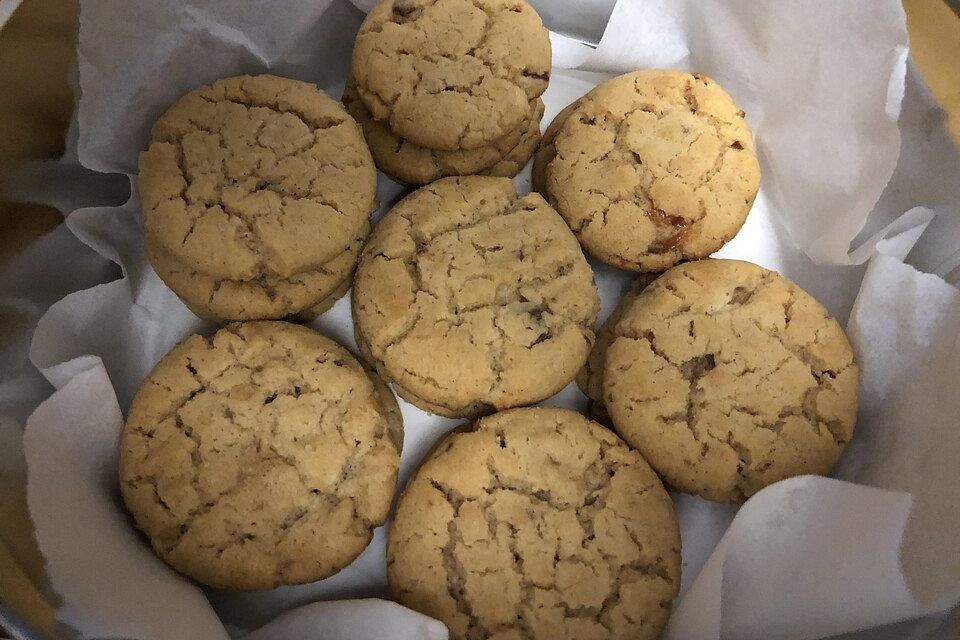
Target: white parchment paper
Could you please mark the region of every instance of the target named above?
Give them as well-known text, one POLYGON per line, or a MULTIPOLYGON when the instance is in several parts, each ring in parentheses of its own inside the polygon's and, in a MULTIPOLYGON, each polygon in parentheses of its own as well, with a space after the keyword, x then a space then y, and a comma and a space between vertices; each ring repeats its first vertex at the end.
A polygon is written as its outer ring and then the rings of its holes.
MULTIPOLYGON (((902 263, 934 216, 946 232, 956 228, 939 220, 960 212, 960 197, 926 202, 923 179, 894 195, 885 190, 898 164, 907 39, 899 0, 839 0, 815 5, 768 0, 620 0, 597 50, 555 36, 555 76, 546 95, 546 124, 560 109, 612 74, 640 67, 667 66, 701 71, 718 79, 744 108, 756 136, 764 177, 760 196, 742 232, 718 255, 746 259, 779 271, 815 295, 848 325, 863 368, 863 405, 857 433, 834 479, 800 477, 769 487, 738 511, 687 496, 674 496, 683 534, 683 585, 667 638, 821 638, 947 609, 960 600, 957 381, 960 370, 958 293, 943 281, 902 263)), ((25 435, 30 509, 54 588, 65 602, 59 617, 88 637, 107 635, 146 639, 239 637, 267 623, 249 638, 443 638, 443 625, 383 600, 312 604, 318 600, 385 597, 384 528, 355 562, 335 577, 314 584, 246 594, 199 590, 157 561, 120 507, 115 479, 115 445, 125 408, 147 372, 169 348, 192 332, 212 330, 192 315, 153 273, 142 252, 140 204, 135 193, 124 206, 80 209, 69 215, 67 226, 83 243, 121 267, 123 278, 70 294, 50 307, 37 326, 29 358, 58 391, 30 417, 25 435)), ((158 3, 141 0, 80 0, 78 156, 91 169, 132 174, 152 123, 179 95, 222 76, 266 71, 308 80, 339 96, 361 12, 345 0, 277 0, 259 11, 229 0, 158 3)), ((405 481, 429 447, 457 422, 433 416, 402 402, 406 434, 400 481, 405 481)), ((354 348, 346 298, 313 326, 354 348)), ((630 276, 595 264, 605 314, 614 306, 630 276)), ((572 385, 547 403, 582 408, 584 399, 572 385)), ((381 177, 380 200, 388 206, 403 192, 399 186, 381 177)), ((936 241, 928 262, 949 263, 936 241)), ((520 190, 530 189, 527 172, 517 179, 520 190)))

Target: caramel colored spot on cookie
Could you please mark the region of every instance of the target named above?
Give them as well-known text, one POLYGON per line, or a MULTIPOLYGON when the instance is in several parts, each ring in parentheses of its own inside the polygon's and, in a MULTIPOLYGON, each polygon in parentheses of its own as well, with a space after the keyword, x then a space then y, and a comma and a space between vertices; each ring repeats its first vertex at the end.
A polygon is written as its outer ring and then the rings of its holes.
POLYGON ((396 0, 393 4, 393 9, 394 21, 400 24, 415 20, 419 17, 420 9, 414 0, 396 0))

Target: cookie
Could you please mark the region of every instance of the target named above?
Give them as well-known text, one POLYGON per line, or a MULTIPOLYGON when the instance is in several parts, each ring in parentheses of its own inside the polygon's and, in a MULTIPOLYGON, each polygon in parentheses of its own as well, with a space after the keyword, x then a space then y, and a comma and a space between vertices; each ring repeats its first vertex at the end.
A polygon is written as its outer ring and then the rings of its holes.
POLYGON ((576 109, 579 104, 579 100, 570 104, 558 113, 544 132, 538 148, 534 156, 532 172, 532 189, 547 198, 549 198, 546 188, 546 170, 548 165, 556 156, 555 140, 562 126, 576 109))
POLYGON ((660 272, 681 261, 704 258, 720 248, 737 234, 752 206, 759 187, 760 171, 751 136, 742 112, 717 84, 703 75, 675 71, 651 70, 630 73, 603 83, 579 101, 553 139, 554 156, 546 165, 541 186, 551 204, 562 214, 588 252, 614 267, 641 272, 660 272))
POLYGON ((124 502, 160 557, 175 569, 201 583, 223 589, 263 589, 315 581, 330 576, 349 564, 370 542, 373 530, 384 522, 392 500, 402 443, 402 425, 395 399, 381 382, 375 382, 345 348, 307 328, 278 321, 227 325, 208 340, 195 334, 176 347, 158 363, 134 398, 120 441, 120 481, 124 502))
POLYGON ((352 68, 359 95, 375 120, 386 122, 395 135, 423 147, 452 151, 485 147, 520 127, 529 114, 529 102, 542 94, 547 86, 552 64, 550 38, 535 10, 525 0, 381 0, 370 12, 360 28, 353 53, 352 68))
POLYGON ((472 176, 442 179, 416 191, 396 205, 378 224, 364 249, 357 272, 352 300, 356 336, 361 349, 402 397, 428 411, 447 416, 473 416, 537 402, 558 392, 574 377, 589 353, 599 301, 591 270, 577 242, 561 218, 537 193, 519 198, 511 179, 472 176))
POLYGON ((611 422, 603 402, 603 369, 607 350, 614 337, 614 329, 625 311, 648 285, 655 280, 656 276, 651 274, 642 274, 633 282, 611 314, 596 333, 596 337, 586 362, 575 378, 578 387, 590 400, 590 418, 602 424, 610 426, 611 422))
POLYGON ((145 215, 145 240, 152 253, 170 256, 165 262, 201 275, 218 287, 250 292, 251 299, 219 304, 202 285, 199 292, 182 288, 181 278, 166 283, 205 317, 233 320, 285 317, 319 304, 348 279, 355 265, 356 245, 365 238, 376 202, 376 170, 359 128, 341 105, 311 84, 270 76, 242 76, 222 80, 189 93, 173 105, 154 125, 149 146, 140 156, 139 192, 145 215), (242 313, 228 311, 234 306, 248 310, 242 313), (296 294, 274 293, 283 290, 297 290, 296 294), (260 298, 270 299, 272 304, 262 304, 260 298))
POLYGON ((680 582, 679 529, 670 498, 647 463, 609 431, 566 409, 534 409, 509 410, 480 420, 472 431, 447 435, 411 479, 400 498, 388 542, 388 580, 393 597, 403 605, 445 622, 453 639, 541 640, 597 638, 656 639, 665 623, 680 582))
POLYGON ((407 141, 394 134, 386 123, 374 120, 357 95, 355 88, 349 82, 342 98, 346 108, 361 126, 377 167, 396 181, 414 185, 424 185, 446 176, 482 174, 503 177, 514 177, 526 164, 540 143, 540 122, 544 109, 543 101, 538 98, 531 103, 528 117, 519 128, 488 146, 468 150, 446 151, 430 149, 407 141))
POLYGON ((730 260, 706 260, 677 266, 660 276, 623 312, 606 355, 603 377, 604 399, 617 431, 630 445, 638 449, 668 485, 715 501, 741 502, 770 483, 801 474, 825 474, 833 467, 853 433, 858 403, 858 370, 850 344, 840 326, 813 297, 777 274, 750 263, 730 260))

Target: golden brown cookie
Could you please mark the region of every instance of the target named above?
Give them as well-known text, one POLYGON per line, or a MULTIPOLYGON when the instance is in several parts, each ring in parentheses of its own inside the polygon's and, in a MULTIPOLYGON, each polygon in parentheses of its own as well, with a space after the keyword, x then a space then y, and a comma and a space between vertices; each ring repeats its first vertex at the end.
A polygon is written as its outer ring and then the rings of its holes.
POLYGON ((205 318, 236 320, 285 317, 317 305, 348 280, 355 265, 357 246, 365 238, 376 199, 376 170, 359 128, 342 106, 311 84, 270 76, 242 76, 222 80, 189 93, 172 106, 153 126, 149 148, 141 154, 138 186, 145 214, 145 240, 151 255, 169 256, 157 270, 161 277, 173 267, 200 275, 201 285, 188 278, 167 279, 167 284, 205 318))
POLYGON ((377 226, 364 249, 356 277, 353 296, 353 314, 359 347, 402 397, 427 410, 447 416, 471 416, 536 402, 556 393, 571 380, 587 358, 599 303, 589 266, 572 232, 538 194, 519 198, 511 179, 474 176, 442 179, 411 194, 392 209, 377 226))
POLYGON ((381 0, 370 12, 360 28, 353 53, 352 71, 361 98, 375 120, 387 122, 395 135, 420 146, 451 151, 488 146, 519 127, 529 114, 529 102, 545 92, 552 67, 551 48, 548 33, 534 9, 525 0, 381 0))
POLYGON ((531 102, 528 118, 522 122, 520 127, 490 145, 468 150, 446 151, 431 149, 409 142, 393 133, 385 122, 374 120, 358 96, 354 87, 349 82, 342 98, 346 108, 361 126, 377 167, 396 181, 414 185, 424 185, 443 177, 459 175, 488 175, 500 177, 513 177, 526 165, 540 141, 540 122, 544 109, 543 102, 539 98, 531 102))
POLYGON ((610 426, 611 422, 603 401, 603 370, 607 350, 614 337, 614 329, 625 311, 642 292, 657 276, 653 274, 641 274, 631 285, 610 315, 597 332, 595 340, 586 362, 575 378, 578 387, 590 400, 589 416, 599 423, 610 426))
POLYGON ((679 528, 669 496, 645 460, 607 430, 566 409, 514 409, 479 420, 472 431, 447 435, 412 478, 400 498, 388 541, 388 578, 392 594, 401 604, 445 622, 453 639, 544 640, 597 638, 641 640, 657 637, 666 621, 680 582, 679 528))
POLYGON ((350 563, 369 543, 374 529, 384 523, 393 496, 402 442, 402 424, 396 401, 383 384, 372 379, 346 349, 306 327, 280 322, 254 322, 228 325, 208 340, 195 334, 169 352, 151 372, 134 399, 120 441, 120 485, 126 505, 160 557, 182 573, 206 585, 228 589, 259 589, 310 582, 332 575, 350 563))
POLYGON ((566 220, 588 252, 616 267, 641 272, 659 272, 679 262, 707 257, 735 236, 745 220, 759 188, 760 172, 750 132, 738 107, 716 83, 702 75, 674 71, 649 70, 630 73, 603 83, 580 100, 559 129, 551 145, 543 149, 541 190, 566 220))
POLYGON ((773 482, 801 474, 825 474, 833 467, 853 433, 858 403, 858 370, 849 341, 838 324, 814 298, 781 276, 750 263, 731 260, 706 260, 677 266, 657 278, 623 313, 607 351, 603 377, 604 399, 616 429, 626 441, 639 450, 669 486, 716 501, 739 503, 773 482))

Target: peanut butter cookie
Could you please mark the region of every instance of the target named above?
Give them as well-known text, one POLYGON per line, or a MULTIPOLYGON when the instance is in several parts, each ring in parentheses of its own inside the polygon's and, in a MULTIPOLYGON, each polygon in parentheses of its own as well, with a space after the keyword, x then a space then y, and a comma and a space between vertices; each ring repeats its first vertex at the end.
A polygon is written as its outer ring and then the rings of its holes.
POLYGON ((424 409, 447 416, 472 416, 536 402, 554 394, 573 379, 589 353, 599 302, 591 270, 577 242, 560 217, 538 194, 519 198, 511 179, 472 176, 442 179, 416 191, 393 208, 378 224, 363 251, 352 297, 355 330, 360 348, 401 396, 424 409))
POLYGON ((388 578, 392 593, 401 604, 445 622, 453 639, 530 640, 655 639, 665 624, 680 581, 679 531, 671 500, 655 474, 639 454, 629 449, 611 432, 565 409, 516 409, 481 419, 472 431, 447 435, 410 481, 400 499, 388 541, 388 578))
POLYGON ((226 589, 260 589, 315 581, 336 573, 352 561, 370 542, 373 530, 384 522, 393 497, 402 443, 402 425, 396 401, 384 384, 372 378, 345 348, 305 327, 279 322, 254 322, 226 326, 208 340, 195 334, 169 352, 152 371, 134 399, 120 441, 120 485, 126 505, 160 557, 177 570, 203 584, 226 589))
POLYGON ((673 267, 649 286, 623 312, 607 351, 603 377, 604 399, 617 431, 632 446, 639 450, 669 486, 716 501, 739 503, 769 484, 795 475, 828 473, 853 434, 858 402, 858 371, 849 342, 839 325, 813 297, 777 274, 746 262, 727 260, 705 260, 673 267))
POLYGON ((269 319, 289 316, 319 304, 349 281, 376 202, 376 171, 359 127, 340 105, 311 84, 270 76, 244 76, 225 79, 191 92, 174 104, 154 125, 149 147, 140 157, 139 191, 145 214, 145 242, 159 275, 201 316, 217 320, 269 319), (172 270, 196 275, 171 277, 172 270))
POLYGON ((549 133, 537 169, 542 173, 537 185, 574 231, 587 251, 615 267, 642 272, 660 272, 679 262, 707 257, 736 235, 751 208, 759 187, 760 173, 750 132, 740 109, 717 84, 705 76, 676 71, 648 70, 623 75, 599 85, 567 112, 553 140, 549 133))

